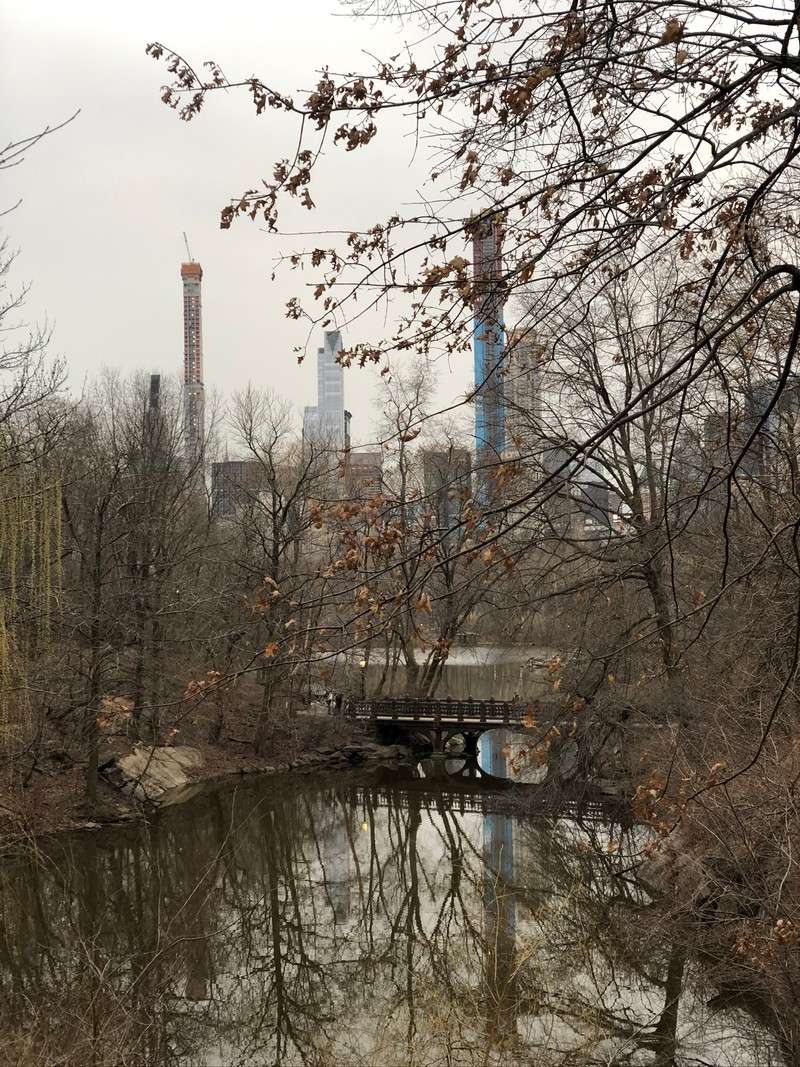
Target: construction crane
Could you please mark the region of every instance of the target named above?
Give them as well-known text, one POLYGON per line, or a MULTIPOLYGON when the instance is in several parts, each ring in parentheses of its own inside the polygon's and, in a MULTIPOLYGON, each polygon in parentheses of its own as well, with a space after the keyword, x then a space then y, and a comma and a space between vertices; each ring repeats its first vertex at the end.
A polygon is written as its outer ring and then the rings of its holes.
POLYGON ((184 241, 187 253, 188 261, 191 262, 195 262, 190 250, 186 233, 184 230, 183 233, 184 241))

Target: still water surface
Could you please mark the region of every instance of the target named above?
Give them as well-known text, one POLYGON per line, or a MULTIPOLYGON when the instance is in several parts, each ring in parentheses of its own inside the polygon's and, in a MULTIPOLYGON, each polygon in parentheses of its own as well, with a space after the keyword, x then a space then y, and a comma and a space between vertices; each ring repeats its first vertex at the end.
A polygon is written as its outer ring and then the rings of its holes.
MULTIPOLYGON (((778 1064, 768 1037, 743 1012, 712 1012, 705 1006, 715 991, 704 987, 701 969, 676 946, 629 869, 638 831, 624 817, 595 805, 540 803, 535 787, 497 783, 457 760, 414 768, 385 767, 295 780, 264 778, 210 791, 184 806, 164 810, 148 824, 65 837, 35 856, 26 850, 0 868, 0 1002, 4 1020, 0 1060, 10 1063, 165 1065, 309 1065, 321 1067, 476 1065, 557 1067, 668 1062, 674 1047, 678 1063, 778 1064)), ((483 751, 483 767, 499 772, 501 737, 483 751)))

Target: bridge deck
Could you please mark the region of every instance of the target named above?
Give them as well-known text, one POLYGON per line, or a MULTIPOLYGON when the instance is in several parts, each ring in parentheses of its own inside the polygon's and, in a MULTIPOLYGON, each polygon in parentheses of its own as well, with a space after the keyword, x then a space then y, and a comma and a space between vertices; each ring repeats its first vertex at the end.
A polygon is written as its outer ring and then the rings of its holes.
POLYGON ((392 724, 408 728, 437 729, 441 728, 453 730, 463 729, 481 731, 494 727, 526 728, 535 730, 552 724, 556 718, 563 719, 567 717, 562 702, 544 699, 526 702, 489 700, 417 699, 404 697, 373 700, 348 700, 343 708, 348 717, 364 722, 392 724))

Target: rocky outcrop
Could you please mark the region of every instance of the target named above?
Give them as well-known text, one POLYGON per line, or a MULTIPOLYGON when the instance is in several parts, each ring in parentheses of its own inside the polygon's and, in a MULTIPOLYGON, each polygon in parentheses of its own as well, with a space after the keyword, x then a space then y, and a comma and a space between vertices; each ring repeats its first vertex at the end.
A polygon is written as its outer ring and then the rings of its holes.
MULTIPOLYGON (((206 783, 203 772, 204 758, 199 750, 186 746, 161 746, 153 748, 141 747, 129 755, 117 758, 109 748, 100 753, 100 774, 110 785, 133 798, 162 806, 183 802, 205 787, 206 783)), ((397 762, 410 757, 413 750, 403 745, 382 745, 369 741, 333 747, 311 748, 288 761, 257 765, 247 769, 249 773, 277 773, 354 765, 364 762, 397 762)))
POLYGON ((165 803, 177 795, 179 799, 186 799, 186 791, 196 792, 192 776, 203 767, 204 760, 202 754, 196 749, 187 746, 141 748, 105 767, 103 772, 109 781, 123 792, 137 799, 165 803))

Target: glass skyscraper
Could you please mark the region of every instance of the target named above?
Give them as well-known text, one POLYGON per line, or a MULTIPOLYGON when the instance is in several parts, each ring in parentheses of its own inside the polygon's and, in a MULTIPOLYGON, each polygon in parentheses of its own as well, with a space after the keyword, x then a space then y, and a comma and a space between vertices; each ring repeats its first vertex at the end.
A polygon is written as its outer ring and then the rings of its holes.
POLYGON ((303 433, 307 440, 313 439, 339 451, 343 449, 345 443, 343 369, 337 358, 342 348, 341 332, 337 330, 324 331, 324 346, 318 349, 317 360, 318 394, 316 407, 305 407, 303 433))

